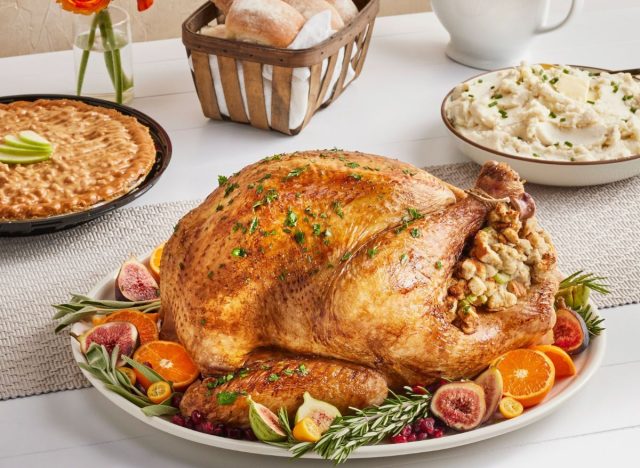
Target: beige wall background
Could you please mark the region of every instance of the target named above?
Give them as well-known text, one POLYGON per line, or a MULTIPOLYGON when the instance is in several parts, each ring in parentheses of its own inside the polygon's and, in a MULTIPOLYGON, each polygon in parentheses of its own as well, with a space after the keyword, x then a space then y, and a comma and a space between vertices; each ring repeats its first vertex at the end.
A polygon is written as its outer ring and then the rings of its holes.
MULTIPOLYGON (((54 0, 0 0, 0 57, 69 49, 71 45, 73 14, 64 12, 54 0)), ((128 10, 132 19, 132 29, 135 41, 156 40, 180 36, 180 26, 183 20, 201 4, 204 0, 156 0, 153 7, 143 13, 137 13, 135 0, 114 0, 113 4, 120 6, 128 10)), ((381 0, 381 15, 392 15, 429 10, 431 0, 381 0)))

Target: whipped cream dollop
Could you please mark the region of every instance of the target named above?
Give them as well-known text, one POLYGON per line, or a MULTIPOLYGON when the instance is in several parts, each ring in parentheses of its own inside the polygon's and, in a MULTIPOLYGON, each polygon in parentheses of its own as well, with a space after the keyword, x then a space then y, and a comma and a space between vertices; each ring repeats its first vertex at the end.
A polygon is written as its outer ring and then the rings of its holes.
POLYGON ((505 153, 549 160, 582 161, 612 160, 640 154, 640 82, 627 73, 612 73, 583 70, 575 67, 558 65, 523 65, 518 67, 497 71, 463 83, 456 87, 445 107, 446 117, 456 130, 471 141, 505 153))

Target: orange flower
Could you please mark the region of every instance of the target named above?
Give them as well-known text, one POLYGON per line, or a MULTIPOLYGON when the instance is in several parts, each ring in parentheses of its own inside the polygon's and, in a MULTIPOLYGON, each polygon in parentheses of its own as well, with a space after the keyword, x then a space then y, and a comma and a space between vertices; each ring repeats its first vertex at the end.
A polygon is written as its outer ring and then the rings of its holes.
POLYGON ((153 0, 137 0, 138 11, 143 11, 147 9, 152 6, 153 2, 153 0))
POLYGON ((110 0, 56 0, 62 7, 63 9, 74 13, 78 13, 88 15, 98 12, 109 6, 110 0))

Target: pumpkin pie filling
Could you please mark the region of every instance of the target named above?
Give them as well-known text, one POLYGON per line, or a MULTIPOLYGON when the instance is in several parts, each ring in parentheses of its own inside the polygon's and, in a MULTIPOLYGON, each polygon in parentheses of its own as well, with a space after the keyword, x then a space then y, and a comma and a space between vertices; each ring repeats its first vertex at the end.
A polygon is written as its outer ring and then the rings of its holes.
POLYGON ((155 146, 147 128, 132 117, 126 116, 115 110, 94 106, 71 100, 38 100, 33 102, 19 101, 8 104, 0 104, 0 137, 26 130, 33 130, 53 144, 54 149, 50 160, 28 165, 0 163, 0 221, 35 219, 82 211, 126 194, 142 182, 153 166, 156 156, 155 146))

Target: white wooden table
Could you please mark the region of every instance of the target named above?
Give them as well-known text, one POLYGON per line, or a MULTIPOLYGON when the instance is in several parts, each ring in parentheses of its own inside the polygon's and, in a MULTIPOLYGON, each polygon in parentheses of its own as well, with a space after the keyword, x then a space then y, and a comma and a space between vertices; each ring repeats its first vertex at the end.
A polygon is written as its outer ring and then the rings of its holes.
MULTIPOLYGON (((160 182, 136 203, 143 204, 204 197, 215 187, 217 174, 228 174, 261 157, 279 152, 335 146, 392 156, 420 166, 464 160, 447 139, 439 117, 440 100, 453 85, 477 72, 447 60, 443 52, 448 36, 431 13, 379 18, 363 74, 337 102, 318 114, 300 136, 289 137, 236 124, 208 121, 202 116, 180 40, 135 44, 136 98, 132 105, 157 119, 169 131, 174 147, 173 161, 160 182)), ((603 367, 578 396, 546 420, 514 433, 468 446, 435 453, 390 459, 352 461, 353 466, 404 466, 473 467, 639 466, 637 451, 640 438, 640 352, 637 339, 640 328, 640 305, 604 310, 610 343, 603 367)), ((199 445, 160 433, 116 409, 94 390, 86 389, 0 402, 0 467, 229 466, 283 467, 285 460, 229 452, 199 445)), ((538 38, 531 49, 533 61, 581 64, 617 69, 640 66, 639 5, 636 0, 588 0, 584 12, 572 24, 556 33, 538 38)), ((0 95, 27 93, 73 93, 73 66, 71 52, 55 53, 0 59, 0 95)), ((561 15, 567 1, 554 1, 553 16, 561 15)), ((318 461, 298 461, 290 466, 329 466, 318 461)), ((638 262, 640 252, 629 252, 638 262)))

